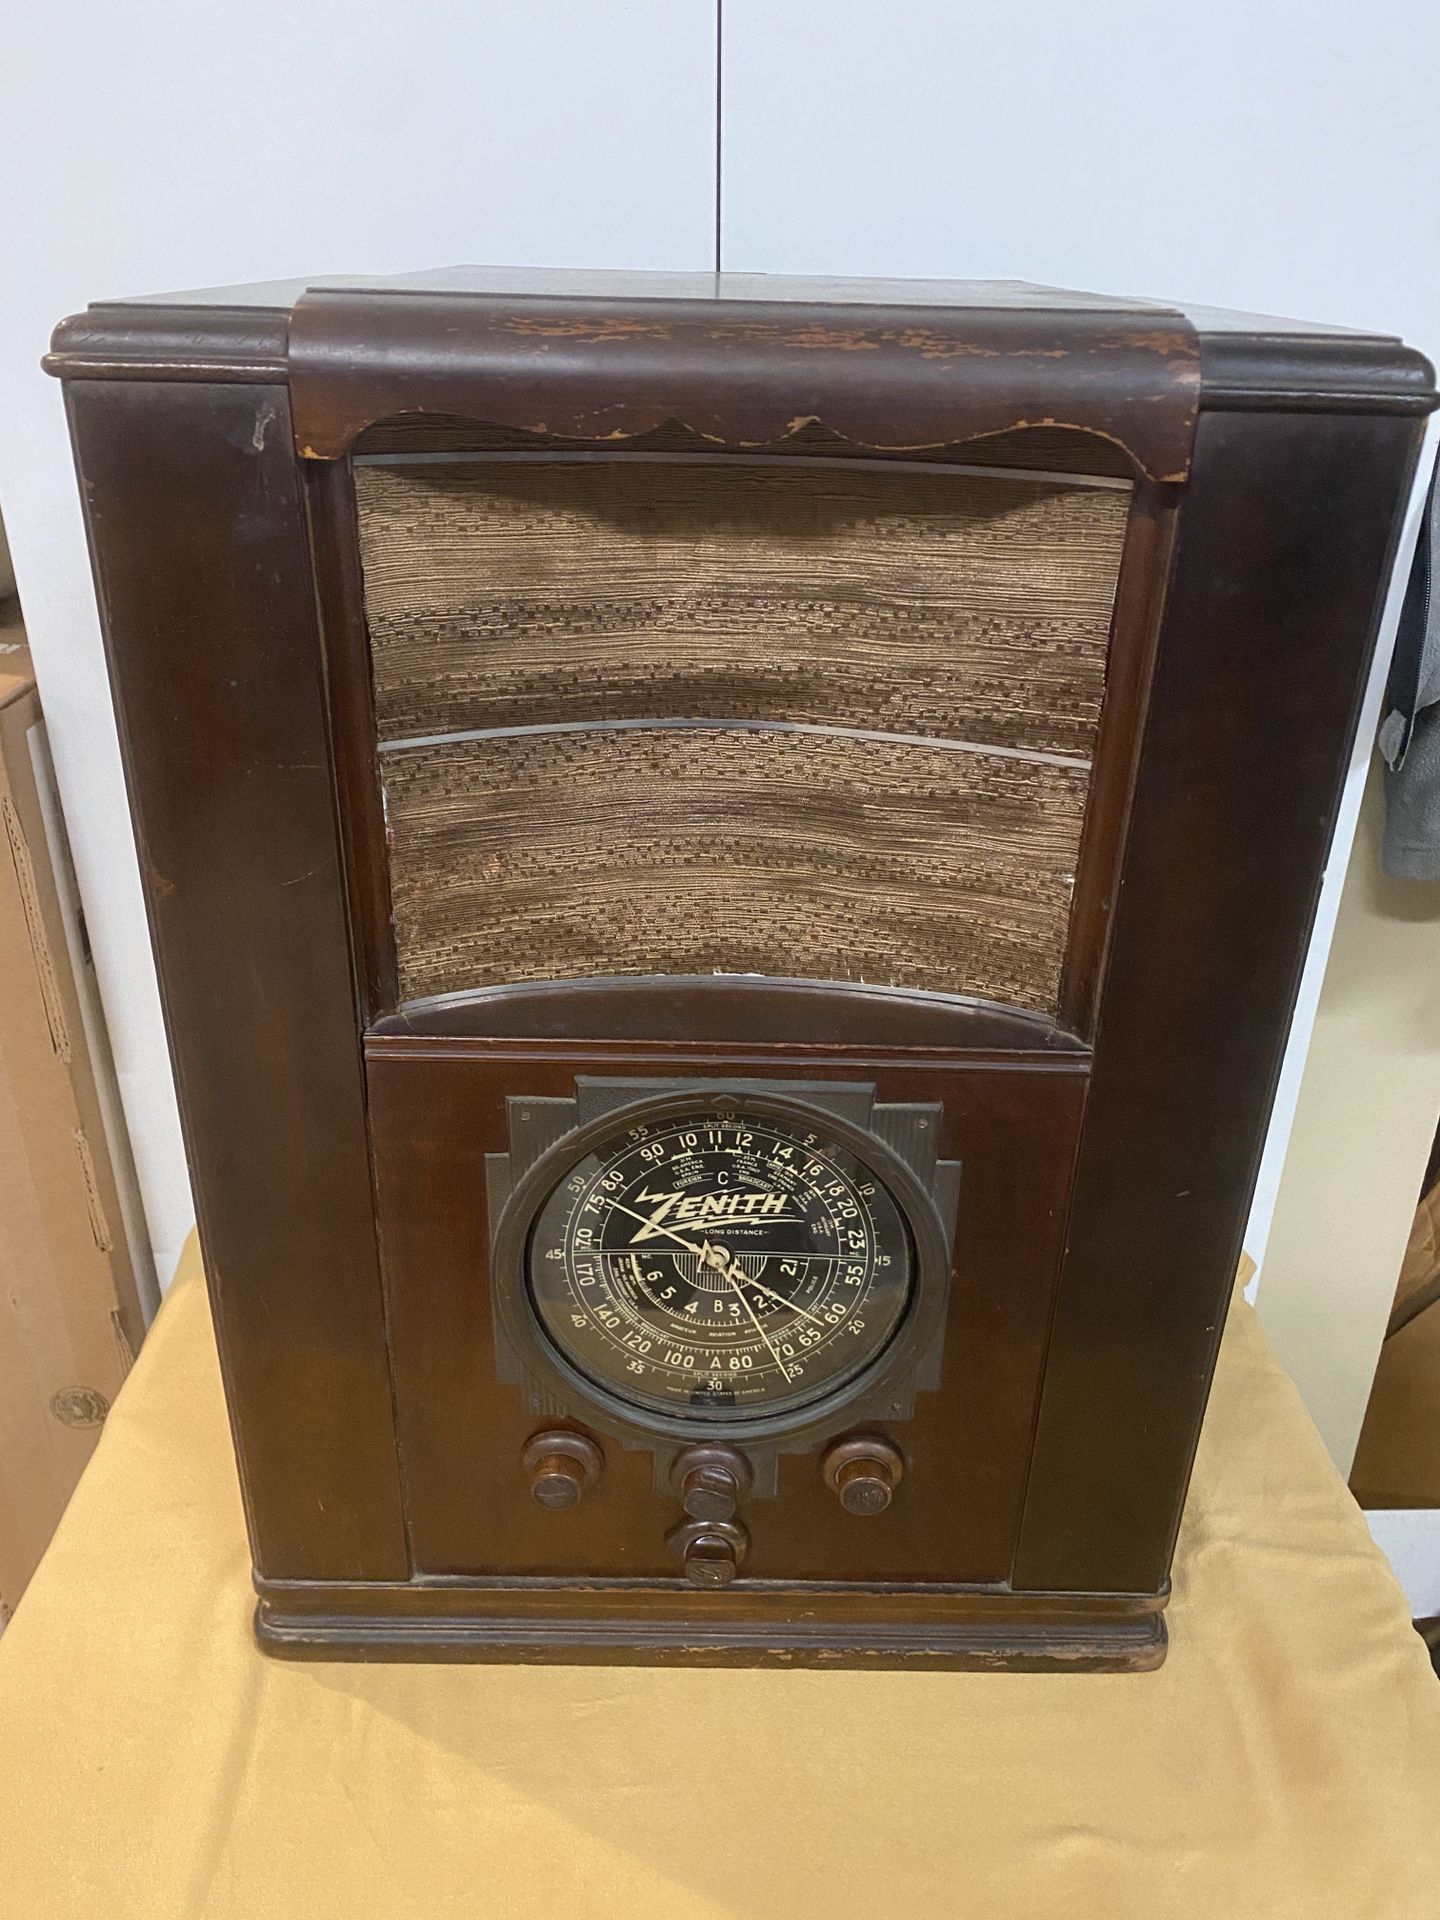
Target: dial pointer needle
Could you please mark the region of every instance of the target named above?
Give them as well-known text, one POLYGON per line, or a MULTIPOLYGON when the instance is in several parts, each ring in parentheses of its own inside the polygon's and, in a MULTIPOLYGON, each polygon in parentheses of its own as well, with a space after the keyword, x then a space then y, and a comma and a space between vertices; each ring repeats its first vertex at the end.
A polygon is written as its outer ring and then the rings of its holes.
POLYGON ((829 1331, 827 1324, 810 1312, 763 1282, 748 1275, 743 1275, 744 1282, 778 1301, 787 1308, 811 1322, 824 1331, 829 1331))
MULTIPOLYGON (((682 1249, 698 1258, 702 1263, 718 1266, 708 1243, 702 1248, 661 1224, 653 1222, 644 1215, 610 1197, 607 1203, 613 1210, 617 1210, 675 1241, 682 1249)), ((793 1311, 823 1328, 826 1324, 808 1311, 764 1283, 744 1275, 745 1282, 772 1296, 793 1311)), ((718 1269, 732 1284, 736 1284, 730 1274, 722 1264, 718 1269)))
POLYGON ((739 1297, 757 1332, 772 1356, 784 1380, 788 1383, 791 1375, 754 1311, 738 1282, 727 1271, 724 1276, 739 1297))

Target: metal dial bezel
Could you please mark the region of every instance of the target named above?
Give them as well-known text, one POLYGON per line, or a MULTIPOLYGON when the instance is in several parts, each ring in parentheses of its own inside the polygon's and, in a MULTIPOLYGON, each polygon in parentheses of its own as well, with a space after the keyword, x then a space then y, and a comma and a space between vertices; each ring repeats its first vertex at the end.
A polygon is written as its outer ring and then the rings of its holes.
POLYGON ((528 1168, 508 1198, 495 1230, 493 1294, 504 1333, 524 1367, 580 1419, 633 1443, 718 1441, 741 1445, 817 1438, 861 1417, 885 1418, 897 1384, 905 1381, 941 1334, 951 1265, 947 1236, 933 1197, 908 1165, 874 1132, 803 1098, 717 1082, 628 1101, 564 1133, 528 1168), (910 1236, 914 1265, 909 1301, 882 1352, 832 1392, 781 1414, 733 1419, 673 1416, 637 1405, 579 1371, 555 1345, 539 1320, 530 1296, 526 1260, 533 1227, 552 1192, 595 1147, 639 1122, 662 1121, 693 1114, 707 1117, 724 1101, 742 1113, 767 1114, 814 1128, 857 1155, 887 1188, 910 1236))

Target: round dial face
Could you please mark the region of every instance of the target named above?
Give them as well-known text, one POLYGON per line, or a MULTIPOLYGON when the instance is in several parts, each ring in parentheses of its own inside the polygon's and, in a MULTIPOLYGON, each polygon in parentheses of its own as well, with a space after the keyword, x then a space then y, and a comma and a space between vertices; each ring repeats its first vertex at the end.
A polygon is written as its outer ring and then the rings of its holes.
POLYGON ((624 1124, 576 1163, 543 1204, 530 1234, 527 1262, 530 1301, 553 1346, 588 1380, 642 1409, 712 1423, 770 1417, 833 1393, 876 1360, 895 1333, 911 1295, 914 1262, 910 1235, 895 1199, 862 1157, 816 1121, 765 1111, 697 1108, 679 1114, 624 1124))

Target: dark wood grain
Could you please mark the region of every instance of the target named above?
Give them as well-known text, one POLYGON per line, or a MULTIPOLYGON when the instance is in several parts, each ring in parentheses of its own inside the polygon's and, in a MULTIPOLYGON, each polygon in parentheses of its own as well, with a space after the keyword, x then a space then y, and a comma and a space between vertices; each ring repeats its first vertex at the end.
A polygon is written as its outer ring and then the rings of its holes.
POLYGON ((489 1038, 563 1039, 622 1048, 633 1042, 701 1041, 782 1046, 797 1054, 846 1044, 876 1051, 925 1049, 971 1056, 1085 1051, 1083 1042, 1044 1016, 984 1001, 845 983, 716 976, 654 975, 587 980, 509 983, 503 987, 414 1002, 371 1023, 371 1034, 489 1038))
MULTIPOLYGON (((615 1058, 576 1044, 370 1038, 367 1054, 385 1271, 410 1522, 417 1569, 430 1574, 523 1573, 530 1576, 675 1576, 663 1535, 679 1509, 673 1493, 656 1492, 651 1455, 610 1445, 604 1481, 580 1507, 557 1518, 525 1499, 520 1454, 536 1422, 518 1390, 496 1379, 488 1285, 490 1224, 484 1203, 483 1154, 506 1150, 506 1094, 569 1095, 577 1073, 617 1071, 615 1058)), ((941 1154, 966 1166, 941 1392, 920 1393, 914 1418, 894 1431, 910 1463, 904 1493, 886 1513, 861 1523, 840 1509, 812 1451, 781 1458, 779 1497, 746 1507, 753 1538, 746 1578, 994 1582, 1004 1578, 1012 1552, 1088 1066, 1084 1057, 970 1062, 952 1057, 907 1063, 850 1050, 806 1060, 806 1079, 875 1080, 880 1099, 944 1103, 941 1154)), ((790 1048, 628 1047, 621 1070, 631 1074, 782 1076, 795 1066, 790 1048)))
POLYGON ((574 1594, 561 1590, 519 1612, 510 1587, 477 1581, 456 1587, 427 1584, 421 1606, 416 1588, 354 1590, 259 1583, 256 1635, 267 1652, 293 1659, 738 1667, 839 1671, 1149 1672, 1161 1665, 1168 1645, 1162 1597, 1113 1605, 1107 1596, 1075 1596, 1059 1604, 1047 1597, 955 1589, 919 1594, 899 1589, 837 1595, 813 1587, 781 1586, 737 1596, 736 1585, 707 1593, 699 1607, 690 1588, 663 1594, 637 1583, 614 1595, 592 1585, 577 1608, 574 1594), (735 1612, 723 1608, 733 1596, 740 1601, 735 1612))
MULTIPOLYGON (((59 328, 50 367, 67 381, 132 799, 257 1572, 261 1641, 287 1656, 1138 1669, 1159 1663, 1170 1558, 1393 541, 1434 376, 1399 342, 1324 329, 1011 286, 552 276, 480 270, 310 293, 284 286, 98 307, 59 328), (1076 904, 1051 930, 1049 1012, 955 994, 932 954, 910 987, 704 973, 713 956, 660 955, 697 971, 525 982, 535 954, 477 883, 456 921, 492 987, 426 995, 402 1009, 390 909, 435 914, 445 861, 406 863, 407 813, 397 782, 388 834, 376 753, 389 719, 432 714, 413 642, 377 718, 348 447, 374 454, 464 451, 643 459, 649 499, 747 491, 738 462, 779 455, 785 494, 843 466, 842 491, 955 487, 941 462, 1065 460, 1134 481, 1092 763, 1067 819, 1076 904), (667 1459, 600 1431, 601 1463, 572 1508, 548 1510, 532 1497, 533 1460, 584 1459, 584 1408, 528 1402, 493 1345, 485 1155, 508 1152, 511 1097, 574 1099, 577 1076, 696 1076, 872 1085, 883 1101, 941 1106, 942 1153, 963 1166, 943 1339, 910 1401, 866 1438, 895 1448, 889 1505, 857 1517, 824 1480, 825 1449, 849 1439, 838 1404, 754 1466, 735 1513, 746 1547, 725 1587, 692 1588, 666 1541, 683 1515, 667 1459)), ((957 843, 996 828, 994 791, 965 806, 935 777, 915 803, 939 838, 926 873, 952 895, 957 843)), ((540 888, 554 897, 565 804, 596 795, 563 780, 510 826, 551 845, 540 888)), ((562 724, 542 703, 574 698, 541 664, 511 687, 514 726, 562 724)), ((714 776, 689 798, 731 852, 763 809, 719 806, 714 776)), ((493 822, 460 849, 461 880, 496 884, 493 822)), ((894 917, 893 873, 855 870, 872 924, 894 917)), ((999 693, 991 717, 1033 758, 1026 701, 999 693)), ((599 690, 608 732, 637 685, 611 670, 599 690)), ((423 625, 429 558, 396 575, 423 625)), ((804 779, 779 811, 814 826, 815 780, 804 779)), ((888 660, 890 695, 923 714, 925 699, 888 660)), ((676 769, 660 768, 652 814, 678 793, 676 769)), ((1094 726, 1094 676, 1066 713, 1094 726)), ((799 695, 775 693, 788 740, 799 695)), ((833 671, 823 648, 794 683, 833 671)))
POLYGON ((342 847, 357 988, 366 1021, 395 1007, 399 994, 383 792, 375 747, 377 730, 371 658, 356 537, 356 513, 352 469, 348 463, 312 464, 301 471, 315 576, 315 591, 325 669, 342 847))
POLYGON ((403 1578, 407 1571, 374 1230, 362 1083, 310 573, 284 388, 79 383, 68 394, 149 912, 256 1563, 262 1571, 293 1577, 403 1578))
POLYGON ((802 310, 782 302, 522 296, 365 291, 311 291, 294 307, 288 344, 297 447, 305 458, 339 458, 364 428, 391 415, 457 413, 507 426, 589 439, 635 435, 675 420, 717 445, 771 446, 814 421, 864 448, 896 450, 942 446, 1034 423, 1085 428, 1121 446, 1138 472, 1160 482, 1184 479, 1200 390, 1198 342, 1181 315, 1156 308, 981 304, 928 307, 812 303, 802 310))
POLYGON ((1200 342, 1202 405, 1215 409, 1401 411, 1424 415, 1434 406, 1434 375, 1424 356, 1389 335, 1365 334, 1334 325, 1174 302, 1136 300, 1024 283, 770 275, 456 266, 391 276, 324 276, 100 302, 58 325, 46 367, 65 378, 284 379, 290 310, 308 290, 477 296, 509 301, 537 298, 568 302, 682 300, 717 306, 808 307, 913 309, 1004 309, 1056 319, 1075 312, 1131 321, 1182 315, 1200 342))
POLYGON ((1057 1020, 1065 1028, 1091 1037, 1116 897, 1170 565, 1178 490, 1140 486, 1135 490, 1113 615, 1100 726, 1093 752, 1093 767, 1075 876, 1074 900, 1058 997, 1057 1020))
POLYGON ((356 463, 392 455, 552 455, 563 453, 600 460, 639 456, 646 461, 673 462, 698 456, 713 464, 808 461, 868 465, 885 470, 922 468, 1005 469, 1024 474, 1133 480, 1133 465, 1120 446, 1082 429, 1030 426, 970 438, 950 446, 892 451, 863 448, 814 420, 785 433, 783 442, 764 449, 722 446, 673 421, 622 439, 583 439, 500 426, 454 414, 403 415, 377 422, 357 436, 351 452, 356 463))
POLYGON ((1403 417, 1257 413, 1203 418, 1180 530, 1100 1011, 1092 1086, 1014 1584, 1021 1588, 1154 1587, 1168 1568, 1304 956, 1398 522, 1418 450, 1418 428, 1403 417))

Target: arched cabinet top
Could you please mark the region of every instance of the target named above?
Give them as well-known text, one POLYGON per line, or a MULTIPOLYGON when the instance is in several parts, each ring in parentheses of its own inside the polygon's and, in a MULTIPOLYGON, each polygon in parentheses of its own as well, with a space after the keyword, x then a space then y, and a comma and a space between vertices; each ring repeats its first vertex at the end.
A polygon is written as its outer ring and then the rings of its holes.
POLYGON ((579 294, 317 289, 303 294, 291 317, 288 357, 297 450, 306 459, 335 459, 379 419, 455 415, 523 433, 603 446, 680 428, 698 451, 782 451, 815 429, 863 454, 918 456, 1019 429, 1071 429, 1097 436, 1120 450, 1136 474, 1159 483, 1181 483, 1188 470, 1200 386, 1197 336, 1178 313, 1102 307, 895 304, 579 294))

